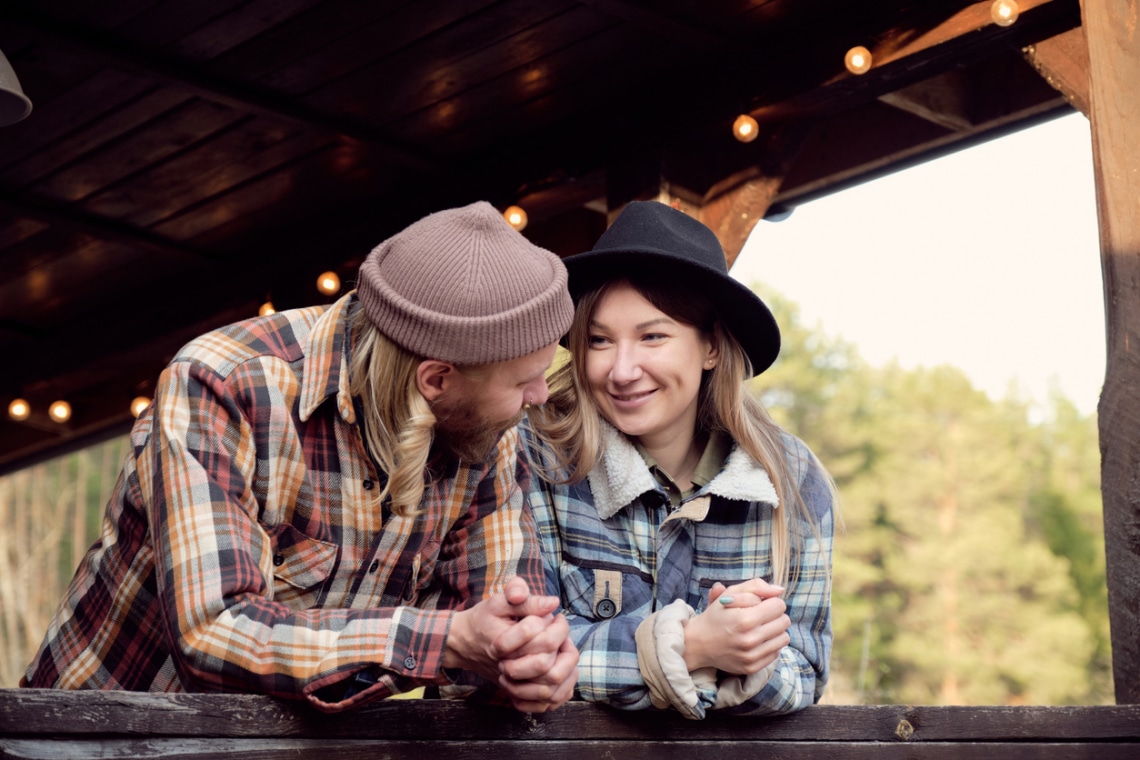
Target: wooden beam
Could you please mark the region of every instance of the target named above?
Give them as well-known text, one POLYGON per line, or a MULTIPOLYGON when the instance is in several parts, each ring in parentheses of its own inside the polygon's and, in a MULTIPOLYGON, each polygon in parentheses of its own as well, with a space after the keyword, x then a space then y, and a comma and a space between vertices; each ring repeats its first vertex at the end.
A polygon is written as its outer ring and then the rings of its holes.
POLYGON ((1092 140, 1102 260, 1105 283, 1107 334, 1107 372, 1098 408, 1109 608, 1115 689, 1117 703, 1140 703, 1140 89, 1140 41, 1137 37, 1138 0, 1083 0, 1082 5, 1088 48, 1092 140))
POLYGON ((973 127, 970 111, 969 85, 961 69, 952 69, 932 78, 880 96, 880 101, 953 131, 967 131, 973 127))
POLYGON ((724 249, 728 269, 732 267, 757 222, 764 217, 782 182, 783 177, 757 176, 705 202, 699 209, 698 218, 716 234, 724 249))
MULTIPOLYGON (((982 30, 988 30, 992 33, 1000 33, 1000 29, 995 25, 991 15, 992 0, 984 0, 963 8, 936 26, 918 33, 896 33, 885 37, 880 44, 873 46, 871 50, 875 66, 890 64, 982 30)), ((1018 4, 1021 15, 1031 14, 1037 9, 1059 0, 1019 0, 1018 4)))
POLYGON ((755 158, 756 163, 746 171, 722 179, 711 187, 701 200, 697 217, 715 232, 725 251, 727 266, 731 269, 758 221, 764 217, 783 184, 806 140, 808 133, 804 128, 785 127, 765 135, 761 155, 755 158))
POLYGON ((656 200, 678 209, 701 221, 715 233, 724 250, 727 266, 731 268, 757 222, 764 217, 806 138, 806 131, 799 125, 786 125, 768 131, 759 139, 748 146, 749 163, 744 166, 715 151, 702 151, 698 154, 663 154, 656 149, 623 151, 620 161, 612 164, 607 177, 608 222, 612 222, 625 204, 632 200, 656 200))
POLYGON ((1004 44, 1016 49, 1053 36, 1080 24, 1079 7, 1076 0, 1020 0, 1021 15, 1016 24, 1003 28, 995 25, 990 16, 991 0, 986 0, 965 7, 940 22, 923 27, 908 23, 885 31, 869 45, 873 60, 873 69, 862 75, 854 75, 841 68, 841 62, 835 66, 840 71, 814 87, 799 93, 767 93, 767 104, 750 112, 761 123, 813 115, 825 115, 840 112, 854 104, 889 93, 939 74, 955 66, 970 65, 991 56, 1004 44))
POLYGON ((1089 55, 1084 27, 1080 26, 1027 47, 1024 52, 1027 59, 1046 81, 1065 97, 1067 101, 1086 116, 1090 116, 1089 91, 1089 55))
POLYGON ((73 206, 41 201, 33 201, 16 193, 0 191, 0 210, 5 210, 14 216, 29 219, 51 226, 57 226, 101 240, 139 249, 156 255, 211 261, 217 261, 217 257, 208 251, 196 249, 133 226, 78 210, 73 206))

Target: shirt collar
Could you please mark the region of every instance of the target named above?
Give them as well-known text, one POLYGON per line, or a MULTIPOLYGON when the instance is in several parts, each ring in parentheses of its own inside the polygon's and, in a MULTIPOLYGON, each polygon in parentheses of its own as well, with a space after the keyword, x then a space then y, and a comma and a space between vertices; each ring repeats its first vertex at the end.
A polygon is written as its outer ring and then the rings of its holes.
POLYGON ((353 290, 328 307, 318 318, 303 345, 304 358, 301 391, 299 400, 301 421, 307 421, 324 401, 332 396, 336 397, 339 415, 349 424, 356 424, 356 415, 349 388, 349 350, 350 319, 359 306, 353 290))
POLYGON ((653 475, 666 490, 675 506, 679 503, 680 499, 697 492, 704 486, 710 483, 722 469, 732 449, 732 439, 727 433, 715 430, 710 433, 691 479, 691 488, 684 490, 679 487, 671 474, 662 468, 640 442, 633 442, 638 452, 653 475))

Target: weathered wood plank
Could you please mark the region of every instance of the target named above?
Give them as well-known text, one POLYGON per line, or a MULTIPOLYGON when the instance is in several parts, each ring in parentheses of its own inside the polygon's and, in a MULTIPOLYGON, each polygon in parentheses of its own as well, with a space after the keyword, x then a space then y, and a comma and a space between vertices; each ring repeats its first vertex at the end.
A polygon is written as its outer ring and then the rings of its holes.
POLYGON ((163 114, 186 103, 193 96, 173 89, 157 86, 136 99, 89 122, 87 128, 74 131, 48 143, 22 160, 5 169, 0 176, 7 187, 20 187, 33 182, 77 160, 113 140, 119 139, 144 125, 158 114, 163 114))
POLYGON ((258 119, 203 142, 192 150, 160 164, 89 198, 83 204, 83 208, 91 213, 118 219, 144 227, 175 216, 192 206, 222 195, 238 186, 329 146, 337 140, 332 136, 296 131, 285 125, 258 119), (154 198, 163 198, 162 204, 152 202, 154 198))
POLYGON ((334 37, 330 34, 330 44, 311 54, 290 61, 262 79, 261 84, 290 95, 299 95, 313 91, 423 37, 458 21, 481 6, 491 4, 492 0, 440 0, 434 3, 430 14, 424 14, 418 4, 409 4, 391 14, 367 23, 363 18, 353 27, 341 30, 343 34, 334 37))
POLYGON ((689 721, 674 713, 619 711, 587 703, 573 702, 551 713, 530 716, 511 710, 450 701, 424 700, 387 700, 341 714, 327 715, 303 706, 256 695, 183 694, 155 695, 126 692, 82 692, 0 689, 0 738, 87 736, 209 737, 239 739, 261 736, 303 738, 378 739, 397 741, 437 738, 480 740, 570 739, 726 741, 730 740, 890 742, 926 743, 939 742, 1140 742, 1140 705, 1085 707, 958 707, 864 706, 816 706, 791 715, 769 718, 749 718, 715 715, 704 721, 689 721))
POLYGON ((1106 303, 1107 337, 1107 370, 1098 410, 1102 464, 1101 474, 1114 683, 1117 703, 1140 703, 1140 89, 1140 47, 1137 43, 1137 0, 1084 0, 1082 7, 1088 50, 1093 154, 1106 303))
POLYGON ((188 29, 194 29, 208 23, 212 19, 228 11, 234 4, 233 0, 198 0, 190 3, 175 3, 159 2, 136 14, 116 27, 115 35, 134 40, 145 40, 148 46, 156 48, 167 46, 182 38, 188 29))
MULTIPOLYGON (((50 149, 55 142, 85 123, 98 119, 123 104, 145 93, 153 84, 136 75, 110 69, 105 69, 85 80, 61 96, 44 100, 36 99, 34 107, 35 119, 30 118, 12 127, 6 127, 4 137, 0 144, 0 167, 23 160, 41 149, 50 149)), ((21 67, 21 78, 26 70, 21 67)))
POLYGON ((263 32, 300 15, 321 2, 321 0, 254 0, 241 4, 213 18, 176 42, 171 47, 178 55, 196 61, 211 59, 256 37, 263 32))
POLYGON ((128 144, 112 140, 86 156, 79 162, 47 177, 34 184, 31 189, 36 195, 62 201, 75 201, 86 197, 129 175, 175 155, 213 134, 225 129, 239 120, 248 117, 227 107, 203 100, 194 100, 160 115, 148 122, 145 127, 134 133, 128 144))
POLYGON ((941 743, 922 745, 847 742, 663 741, 610 742, 594 740, 560 741, 545 740, 466 742, 430 740, 408 742, 315 739, 301 740, 268 737, 253 739, 88 740, 84 742, 12 740, 0 739, 0 756, 25 760, 126 760, 173 757, 200 760, 224 760, 228 758, 281 758, 323 760, 333 754, 340 760, 419 760, 454 756, 468 758, 541 758, 545 760, 573 760, 620 757, 624 760, 690 760, 694 758, 738 760, 742 756, 761 754, 767 760, 811 758, 815 760, 892 760, 896 758, 921 758, 925 760, 1055 760, 1065 758, 1096 760, 1135 760, 1140 744, 1107 745, 1044 743, 999 744, 979 743, 941 743))
MULTIPOLYGON (((336 48, 341 38, 366 28, 378 20, 412 4, 415 0, 372 0, 364 4, 357 0, 325 0, 313 10, 300 14, 262 33, 242 45, 227 51, 209 61, 208 67, 219 72, 236 72, 244 81, 255 81, 260 77, 297 62, 330 45, 336 48)), ((436 2, 433 6, 432 20, 436 23, 452 21, 444 12, 443 2, 436 2)), ((382 44, 392 44, 391 39, 397 32, 394 21, 390 18, 386 21, 382 44)))
POLYGON ((540 98, 558 89, 569 87, 593 75, 601 75, 625 58, 629 50, 646 44, 646 40, 636 38, 624 26, 614 26, 501 75, 465 90, 457 96, 439 101, 389 125, 390 133, 396 138, 411 142, 444 140, 461 127, 465 129, 502 115, 503 111, 512 109, 516 103, 540 98))
POLYGON ((486 26, 457 26, 433 36, 430 42, 403 50, 315 94, 312 101, 315 105, 329 107, 347 102, 349 93, 359 90, 369 80, 388 79, 386 98, 360 100, 357 116, 371 123, 382 124, 459 94, 473 86, 530 63, 548 52, 594 34, 613 23, 584 8, 564 7, 560 2, 517 9, 526 13, 509 13, 507 8, 498 15, 487 14, 486 26))

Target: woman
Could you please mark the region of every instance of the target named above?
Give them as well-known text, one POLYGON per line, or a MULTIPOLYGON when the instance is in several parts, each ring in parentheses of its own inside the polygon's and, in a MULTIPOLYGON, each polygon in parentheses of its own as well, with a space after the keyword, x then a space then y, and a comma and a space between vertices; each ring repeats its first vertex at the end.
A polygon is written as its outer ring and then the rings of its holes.
POLYGON ((522 430, 536 471, 530 495, 546 558, 547 593, 559 594, 580 652, 578 692, 582 698, 628 709, 672 706, 691 718, 702 718, 710 708, 750 714, 784 714, 818 702, 827 679, 831 642, 829 591, 834 488, 826 472, 804 444, 779 428, 748 391, 744 381, 771 365, 779 351, 779 331, 769 310, 755 294, 728 276, 722 248, 710 229, 679 211, 655 202, 634 202, 625 209, 590 252, 565 259, 577 311, 567 340, 572 358, 551 376, 549 403, 532 413, 522 430))

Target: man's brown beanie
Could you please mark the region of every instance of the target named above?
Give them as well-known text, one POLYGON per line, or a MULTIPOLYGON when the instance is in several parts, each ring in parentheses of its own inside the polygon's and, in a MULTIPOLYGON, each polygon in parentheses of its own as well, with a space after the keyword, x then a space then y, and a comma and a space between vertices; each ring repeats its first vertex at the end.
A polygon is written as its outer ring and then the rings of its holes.
POLYGON ((556 342, 569 329, 574 309, 567 288, 567 271, 558 256, 533 244, 511 227, 491 204, 481 201, 465 207, 441 211, 425 217, 377 246, 361 266, 357 284, 358 296, 370 321, 395 343, 419 356, 462 364, 484 364, 518 358, 556 342))

